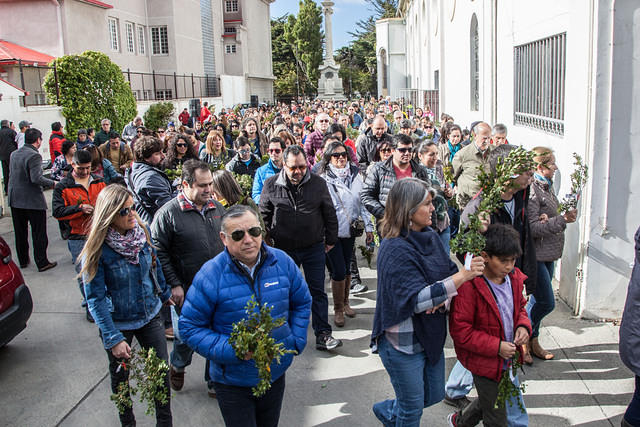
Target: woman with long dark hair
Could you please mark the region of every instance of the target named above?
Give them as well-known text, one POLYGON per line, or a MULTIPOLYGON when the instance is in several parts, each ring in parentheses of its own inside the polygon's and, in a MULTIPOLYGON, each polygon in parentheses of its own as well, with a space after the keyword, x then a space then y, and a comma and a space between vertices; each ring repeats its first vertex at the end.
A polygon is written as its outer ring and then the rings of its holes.
POLYGON ((192 159, 198 159, 193 146, 188 136, 181 134, 175 134, 169 141, 167 149, 166 157, 162 166, 166 169, 175 169, 186 161, 192 159))

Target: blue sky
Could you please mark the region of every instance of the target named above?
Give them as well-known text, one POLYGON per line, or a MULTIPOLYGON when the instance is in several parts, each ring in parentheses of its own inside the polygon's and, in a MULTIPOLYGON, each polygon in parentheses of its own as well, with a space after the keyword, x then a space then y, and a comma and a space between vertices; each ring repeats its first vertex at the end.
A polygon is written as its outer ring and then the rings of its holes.
MULTIPOLYGON (((333 43, 334 51, 349 44, 351 37, 348 32, 355 30, 355 23, 359 20, 368 17, 373 13, 364 0, 333 0, 335 4, 332 18, 333 34, 333 43)), ((276 0, 270 7, 271 17, 279 17, 287 13, 298 15, 299 5, 299 0, 276 0)), ((318 5, 322 0, 315 0, 318 5)))

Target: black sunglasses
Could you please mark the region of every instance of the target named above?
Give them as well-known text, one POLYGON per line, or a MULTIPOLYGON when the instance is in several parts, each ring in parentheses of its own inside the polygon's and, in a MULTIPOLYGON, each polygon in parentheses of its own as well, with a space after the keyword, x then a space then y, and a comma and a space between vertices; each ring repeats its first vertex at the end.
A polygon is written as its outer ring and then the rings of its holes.
POLYGON ((383 148, 379 150, 380 152, 387 153, 391 152, 393 150, 390 148, 383 148))
POLYGON ((126 208, 123 208, 118 211, 120 212, 118 212, 121 217, 125 217, 129 215, 130 215, 131 212, 136 212, 136 209, 134 205, 131 206, 126 208))
POLYGON ((405 153, 409 152, 413 150, 413 148, 408 147, 405 147, 401 148, 396 148, 396 151, 399 151, 401 153, 405 153))
POLYGON ((179 143, 175 145, 178 147, 187 147, 187 144, 185 143, 179 143))
MULTIPOLYGON (((231 234, 232 239, 237 242, 241 241, 245 236, 245 230, 234 230, 231 234)), ((258 237, 262 234, 262 230, 260 226, 250 227, 247 231, 250 236, 254 237, 258 237)))
POLYGON ((344 152, 340 152, 334 153, 331 154, 331 157, 336 158, 336 159, 341 157, 346 158, 347 158, 347 153, 345 150, 344 152))

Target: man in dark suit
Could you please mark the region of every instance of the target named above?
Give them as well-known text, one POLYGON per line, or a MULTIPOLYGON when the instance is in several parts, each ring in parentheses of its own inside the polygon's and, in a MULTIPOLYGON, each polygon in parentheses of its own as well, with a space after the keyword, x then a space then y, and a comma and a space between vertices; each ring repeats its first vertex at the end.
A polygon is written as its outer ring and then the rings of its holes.
POLYGON ((11 154, 10 159, 10 173, 8 189, 8 201, 11 211, 15 237, 16 251, 21 269, 29 265, 28 225, 31 224, 34 259, 39 272, 45 271, 55 267, 58 263, 49 261, 46 254, 48 243, 46 224, 46 212, 47 206, 42 187, 54 188, 55 182, 44 177, 42 171, 42 158, 38 151, 42 143, 42 132, 32 127, 25 132, 25 145, 11 154))
POLYGON ((16 133, 10 126, 9 120, 2 120, 0 123, 0 160, 2 165, 4 188, 5 193, 7 192, 7 188, 9 177, 10 164, 9 161, 11 153, 17 149, 16 137, 16 133))

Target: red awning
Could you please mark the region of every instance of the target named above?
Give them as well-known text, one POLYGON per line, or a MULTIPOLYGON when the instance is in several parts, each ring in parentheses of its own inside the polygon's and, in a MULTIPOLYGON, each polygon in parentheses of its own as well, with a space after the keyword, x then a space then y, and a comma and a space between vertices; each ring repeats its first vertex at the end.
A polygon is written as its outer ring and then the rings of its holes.
POLYGON ((6 65, 17 64, 20 59, 24 65, 36 65, 43 66, 49 64, 55 57, 27 48, 5 40, 0 40, 0 65, 6 65))
POLYGON ((114 7, 111 5, 98 0, 78 0, 78 1, 92 5, 100 7, 106 9, 110 9, 114 7))

